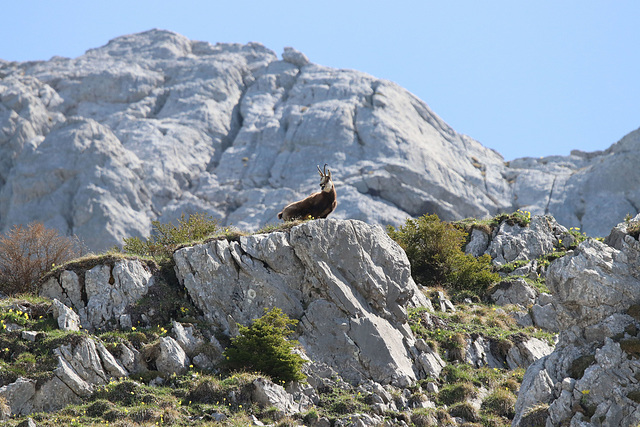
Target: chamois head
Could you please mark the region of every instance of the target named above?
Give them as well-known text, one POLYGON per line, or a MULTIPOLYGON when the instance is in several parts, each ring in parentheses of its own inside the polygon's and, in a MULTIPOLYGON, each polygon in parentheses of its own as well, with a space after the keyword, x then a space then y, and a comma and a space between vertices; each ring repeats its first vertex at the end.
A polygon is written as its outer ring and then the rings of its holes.
POLYGON ((327 192, 327 193, 332 191, 333 187, 333 183, 331 179, 331 171, 326 169, 328 164, 324 164, 324 173, 320 168, 318 164, 317 166, 321 179, 320 186, 322 190, 322 191, 327 192))

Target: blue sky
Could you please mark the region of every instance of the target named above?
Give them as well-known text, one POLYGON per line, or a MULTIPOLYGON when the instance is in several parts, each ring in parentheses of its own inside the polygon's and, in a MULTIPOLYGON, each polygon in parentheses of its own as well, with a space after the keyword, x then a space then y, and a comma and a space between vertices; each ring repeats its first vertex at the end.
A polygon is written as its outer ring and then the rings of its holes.
POLYGON ((640 125, 637 104, 640 98, 640 1, 485 1, 384 1, 370 0, 278 1, 182 1, 112 0, 107 2, 22 0, 3 2, 3 22, 0 28, 0 59, 15 61, 50 59, 53 55, 75 57, 120 35, 160 28, 177 32, 192 39, 212 42, 259 42, 281 55, 284 46, 292 46, 306 54, 312 62, 338 68, 351 68, 394 81, 421 98, 453 128, 500 152, 507 160, 527 156, 567 155, 573 148, 586 151, 603 150, 640 125))

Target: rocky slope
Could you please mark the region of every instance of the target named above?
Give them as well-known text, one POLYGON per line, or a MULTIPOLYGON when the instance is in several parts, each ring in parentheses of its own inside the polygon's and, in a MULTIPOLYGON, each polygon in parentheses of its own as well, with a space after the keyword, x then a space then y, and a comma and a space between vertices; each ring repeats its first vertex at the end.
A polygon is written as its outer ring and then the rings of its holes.
POLYGON ((98 250, 122 243, 122 237, 148 235, 152 219, 167 222, 185 213, 205 212, 246 230, 276 221, 276 214, 284 205, 317 189, 316 164, 328 163, 333 172, 340 200, 334 217, 360 219, 369 223, 398 224, 408 217, 432 212, 447 220, 477 217, 523 208, 537 214, 552 213, 564 226, 576 226, 593 235, 605 235, 625 214, 638 212, 638 133, 632 133, 605 152, 537 159, 518 159, 506 164, 500 155, 450 128, 422 101, 395 84, 352 70, 338 70, 311 63, 302 53, 287 48, 281 58, 260 44, 212 44, 190 40, 169 31, 153 31, 120 37, 75 59, 56 57, 44 62, 0 63, 0 230, 34 220, 81 237, 89 248, 98 250))
MULTIPOLYGON (((552 217, 533 216, 527 225, 504 219, 490 227, 484 221, 475 222, 467 251, 489 254, 504 278, 487 293, 495 305, 469 300, 452 303, 442 292, 422 288, 412 280, 406 255, 381 228, 353 220, 317 220, 265 234, 215 238, 174 251, 175 276, 146 260, 113 255, 82 259, 57 268, 45 280, 39 301, 0 301, 0 417, 55 411, 57 419, 99 423, 124 418, 130 422, 163 422, 165 416, 176 422, 222 421, 260 425, 262 420, 286 417, 290 425, 461 425, 472 422, 501 426, 566 425, 635 425, 640 421, 639 354, 640 316, 638 263, 640 259, 640 216, 616 226, 604 241, 589 239, 557 223, 552 217), (224 347, 237 332, 237 323, 247 325, 269 307, 279 307, 299 322, 296 332, 308 382, 281 387, 255 373, 215 380, 211 373, 221 373, 224 347)), ((19 417, 8 421, 12 426, 24 419, 19 417)), ((47 426, 52 419, 39 415, 47 426)))
POLYGON ((554 352, 531 365, 524 377, 517 404, 513 426, 528 425, 531 419, 546 419, 546 425, 570 425, 593 426, 609 425, 630 426, 640 423, 640 387, 637 382, 640 375, 640 352, 638 332, 640 325, 640 308, 638 297, 640 290, 640 279, 638 272, 640 257, 640 245, 637 232, 631 234, 632 227, 637 230, 640 219, 638 215, 633 221, 619 224, 604 242, 589 240, 583 243, 573 252, 551 265, 547 274, 547 284, 553 293, 560 333, 559 340, 554 352))
MULTIPOLYGON (((189 401, 200 397, 198 376, 221 372, 222 353, 230 337, 238 333, 237 324, 248 325, 268 308, 277 307, 300 322, 295 332, 304 356, 308 384, 291 384, 286 389, 258 376, 251 376, 246 389, 222 392, 218 386, 204 394, 234 403, 203 408, 210 417, 234 417, 247 412, 266 417, 265 408, 274 407, 304 425, 349 425, 359 419, 359 425, 431 425, 441 418, 452 425, 485 417, 505 425, 513 414, 514 388, 521 370, 553 350, 546 339, 533 338, 534 327, 514 325, 522 310, 526 313, 531 303, 548 304, 541 293, 530 286, 510 279, 496 288, 493 297, 502 308, 492 310, 477 302, 452 304, 442 292, 434 294, 435 308, 422 287, 414 284, 405 252, 380 228, 359 221, 327 219, 303 223, 288 230, 231 238, 217 238, 174 251, 175 277, 157 269, 153 262, 113 255, 81 259, 55 269, 43 283, 40 302, 4 303, 0 323, 6 326, 0 333, 0 360, 5 368, 0 380, 0 406, 16 416, 41 411, 57 411, 61 417, 69 404, 86 405, 92 422, 110 420, 106 409, 97 412, 95 406, 123 405, 122 416, 144 404, 157 404, 168 392, 183 396, 175 419, 198 418, 203 400, 192 406, 189 401), (20 371, 19 354, 32 352, 41 362, 29 372, 20 371), (504 403, 492 408, 502 386, 510 388, 504 403), (157 388, 159 395, 141 402, 128 396, 131 389, 143 396, 152 395, 157 388), (451 397, 454 386, 469 389, 462 397, 451 397), (461 348, 448 347, 453 335, 461 339, 461 348), (503 326, 497 337, 491 330, 496 322, 503 326), (301 419, 319 411, 315 421, 301 419)), ((567 230, 549 218, 533 218, 546 224, 523 237, 523 228, 499 226, 489 238, 493 242, 512 242, 533 251, 542 241, 562 239, 567 230)), ((548 248, 536 256, 548 255, 554 248, 548 248)))

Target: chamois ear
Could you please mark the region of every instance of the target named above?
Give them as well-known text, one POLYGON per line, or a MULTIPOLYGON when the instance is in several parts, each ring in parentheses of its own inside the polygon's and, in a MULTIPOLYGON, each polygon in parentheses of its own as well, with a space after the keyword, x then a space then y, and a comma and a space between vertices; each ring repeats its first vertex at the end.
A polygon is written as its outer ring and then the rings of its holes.
POLYGON ((322 177, 324 176, 322 171, 319 166, 318 164, 317 166, 318 170, 321 177, 322 177))
POLYGON ((328 172, 327 175, 331 181, 331 172, 329 168, 327 171, 328 172))

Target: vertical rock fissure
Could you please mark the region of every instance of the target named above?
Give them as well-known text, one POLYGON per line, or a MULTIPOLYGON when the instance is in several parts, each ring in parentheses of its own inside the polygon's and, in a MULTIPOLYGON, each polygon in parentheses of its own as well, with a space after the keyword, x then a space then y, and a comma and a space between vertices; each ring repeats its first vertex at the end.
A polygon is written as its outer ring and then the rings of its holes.
POLYGON ((545 207, 545 215, 548 215, 549 213, 549 208, 553 197, 554 191, 558 177, 557 179, 557 176, 554 176, 553 182, 549 194, 546 206, 545 207))

